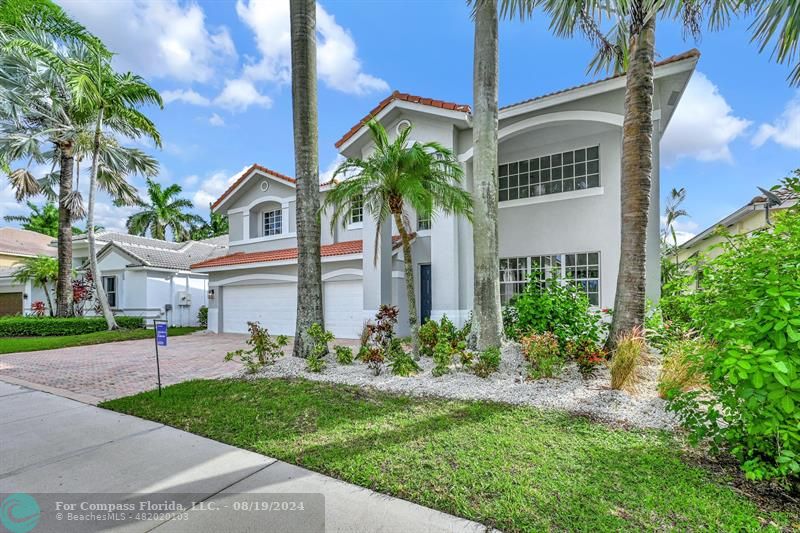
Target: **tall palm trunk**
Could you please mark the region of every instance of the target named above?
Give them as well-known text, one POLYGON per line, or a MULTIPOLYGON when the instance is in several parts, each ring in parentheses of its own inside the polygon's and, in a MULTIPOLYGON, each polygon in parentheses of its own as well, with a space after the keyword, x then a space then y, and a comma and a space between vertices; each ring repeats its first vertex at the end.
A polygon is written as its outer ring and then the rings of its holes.
POLYGON ((320 249, 321 232, 319 189, 316 44, 316 4, 314 0, 290 0, 292 88, 296 189, 296 207, 298 254, 297 269, 298 273, 296 330, 293 356, 305 358, 309 356, 313 347, 313 342, 308 335, 308 329, 316 323, 324 327, 320 249))
POLYGON ((479 0, 475 13, 474 62, 473 85, 475 111, 473 121, 473 139, 474 151, 473 168, 474 198, 473 211, 474 271, 474 299, 471 341, 479 351, 498 346, 501 342, 501 321, 499 275, 498 231, 497 223, 498 211, 497 155, 498 137, 498 21, 497 2, 493 0, 479 0))
POLYGON ((412 257, 410 236, 403 222, 401 211, 393 211, 394 220, 399 232, 403 251, 404 261, 405 280, 409 318, 409 323, 411 331, 412 349, 413 354, 416 358, 419 353, 419 329, 416 302, 416 296, 414 276, 414 266, 412 257))
MULTIPOLYGON (((98 161, 100 148, 100 140, 103 118, 103 108, 101 107, 98 113, 94 137, 92 159, 92 165, 90 175, 87 221, 87 236, 89 248, 89 258, 91 274, 94 280, 102 281, 97 262, 94 220, 94 213, 97 184, 98 161)), ((101 282, 96 284, 96 294, 109 330, 119 329, 108 303, 108 298, 101 282)))
POLYGON ((613 348, 620 336, 643 324, 645 313, 646 242, 651 189, 652 157, 654 65, 655 22, 652 17, 642 28, 639 34, 632 37, 631 52, 626 82, 625 107, 623 129, 621 201, 621 249, 613 318, 608 341, 609 347, 613 348))
POLYGON ((60 147, 59 203, 58 208, 59 214, 57 244, 58 266, 58 274, 56 286, 56 314, 60 317, 66 317, 71 315, 71 296, 72 288, 71 284, 72 266, 72 218, 68 203, 69 197, 72 192, 74 164, 74 158, 73 147, 71 143, 64 143, 60 147))
POLYGON ((55 314, 50 293, 48 284, 45 280, 42 284, 47 302, 48 312, 50 317, 53 317, 55 314))

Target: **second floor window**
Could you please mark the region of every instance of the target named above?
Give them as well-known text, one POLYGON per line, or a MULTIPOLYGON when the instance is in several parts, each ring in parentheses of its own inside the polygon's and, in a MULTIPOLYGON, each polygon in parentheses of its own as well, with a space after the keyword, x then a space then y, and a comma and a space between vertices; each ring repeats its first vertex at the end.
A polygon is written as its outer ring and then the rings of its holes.
POLYGON ((499 184, 499 201, 507 201, 598 187, 600 186, 599 156, 599 145, 503 164, 498 166, 499 184))
POLYGON ((417 231, 423 231, 431 229, 431 219, 430 215, 424 215, 418 214, 417 219, 417 231))
POLYGON ((359 224, 363 222, 363 200, 359 197, 354 200, 351 206, 350 215, 350 224, 359 224))
POLYGON ((278 235, 282 233, 282 212, 280 208, 276 210, 264 212, 263 219, 264 236, 278 235))

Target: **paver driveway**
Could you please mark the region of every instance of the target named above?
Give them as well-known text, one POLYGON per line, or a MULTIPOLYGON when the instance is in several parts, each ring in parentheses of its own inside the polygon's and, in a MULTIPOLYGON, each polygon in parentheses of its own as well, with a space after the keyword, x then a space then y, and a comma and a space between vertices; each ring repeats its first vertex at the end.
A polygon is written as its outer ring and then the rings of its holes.
MULTIPOLYGON (((52 389, 59 393, 93 403, 128 395, 155 388, 157 383, 153 340, 134 340, 86 346, 4 355, 0 356, 0 379, 52 389)), ((188 335, 169 338, 167 347, 160 347, 159 352, 162 384, 167 385, 197 378, 215 378, 229 376, 241 369, 239 363, 222 361, 228 351, 245 347, 246 335, 196 333, 188 335)))

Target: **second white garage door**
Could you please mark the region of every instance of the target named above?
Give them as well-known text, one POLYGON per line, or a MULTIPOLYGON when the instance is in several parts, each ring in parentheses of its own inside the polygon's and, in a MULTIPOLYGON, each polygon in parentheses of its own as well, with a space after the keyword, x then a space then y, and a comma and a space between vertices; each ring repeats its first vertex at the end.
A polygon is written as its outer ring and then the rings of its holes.
POLYGON ((268 329, 270 334, 294 335, 296 316, 296 284, 292 283, 285 284, 275 284, 232 286, 224 287, 222 296, 223 304, 223 331, 233 333, 247 333, 247 321, 257 321, 268 329))
MULTIPOLYGON (((224 332, 237 333, 247 333, 247 321, 257 321, 272 334, 294 335, 296 316, 296 283, 232 286, 224 287, 222 296, 223 312, 222 324, 224 332)), ((362 283, 359 279, 348 281, 329 281, 324 283, 324 310, 326 326, 337 338, 355 339, 359 337, 363 321, 362 315, 363 299, 362 283)))

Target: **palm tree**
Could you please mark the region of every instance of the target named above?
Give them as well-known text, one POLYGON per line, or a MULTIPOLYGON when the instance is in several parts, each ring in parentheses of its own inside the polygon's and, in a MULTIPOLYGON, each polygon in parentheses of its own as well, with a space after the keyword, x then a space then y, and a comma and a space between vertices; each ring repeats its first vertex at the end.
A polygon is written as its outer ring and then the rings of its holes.
MULTIPOLYGON (((800 26, 800 3, 792 0, 740 0, 756 18, 751 26, 753 33, 752 40, 759 42, 759 50, 763 51, 771 41, 775 41, 772 55, 778 63, 792 63, 799 54, 800 26)), ((789 77, 790 83, 795 86, 800 85, 800 60, 792 68, 789 77)))
POLYGON ((54 310, 50 294, 49 284, 58 277, 59 270, 58 259, 47 256, 38 256, 24 260, 22 264, 16 271, 14 275, 15 282, 24 284, 31 280, 35 286, 42 287, 44 290, 50 316, 54 316, 54 310))
POLYGON ((473 83, 474 104, 473 131, 474 157, 473 161, 474 205, 473 235, 474 275, 474 299, 472 321, 472 338, 477 349, 481 351, 500 345, 502 326, 499 282, 497 157, 498 143, 498 13, 496 0, 476 0, 473 14, 475 21, 473 83))
POLYGON ((672 252, 675 257, 675 265, 679 267, 679 262, 677 250, 678 248, 677 236, 675 228, 676 221, 684 217, 688 217, 688 212, 680 207, 686 198, 686 192, 685 188, 677 189, 673 187, 666 202, 664 214, 665 220, 662 230, 662 239, 665 243, 670 235, 672 239, 672 252))
POLYGON ((197 240, 207 239, 220 236, 227 235, 229 231, 229 222, 227 216, 210 211, 209 222, 203 221, 202 224, 193 226, 190 230, 190 239, 197 240))
POLYGON ((31 213, 27 215, 7 215, 3 217, 6 222, 20 222, 23 229, 54 237, 58 235, 58 210, 53 203, 47 203, 41 206, 36 205, 29 201, 26 203, 31 213))
POLYGON ((134 235, 146 236, 148 232, 153 239, 165 239, 168 230, 172 233, 173 240, 178 241, 186 240, 189 236, 189 228, 193 225, 201 224, 204 220, 199 216, 185 211, 194 207, 190 200, 178 197, 182 191, 181 187, 175 183, 164 188, 151 178, 146 178, 148 203, 140 200, 139 205, 145 209, 129 217, 127 221, 127 230, 134 235))
MULTIPOLYGON (((81 59, 69 63, 70 81, 77 102, 88 114, 95 113, 95 122, 92 149, 87 220, 87 231, 90 267, 93 279, 101 279, 97 263, 94 227, 94 213, 99 172, 102 164, 101 157, 103 129, 107 123, 111 128, 129 135, 140 136, 145 135, 150 138, 160 147, 160 137, 153 123, 136 108, 142 104, 155 103, 163 107, 162 100, 158 92, 145 83, 143 79, 130 73, 118 74, 112 70, 109 57, 99 51, 84 47, 81 59)), ((110 331, 118 328, 102 285, 98 285, 96 294, 110 331)))
POLYGON ((317 324, 324 327, 322 296, 321 251, 321 222, 319 216, 319 173, 318 136, 316 43, 316 2, 312 0, 290 0, 291 62, 294 145, 295 157, 297 237, 298 251, 297 269, 298 273, 296 329, 293 353, 296 357, 309 357, 314 343, 308 336, 308 329, 317 324))
POLYGON ((413 350, 418 353, 418 329, 413 265, 410 234, 407 228, 406 207, 412 208, 418 215, 429 217, 435 214, 464 215, 472 221, 472 199, 470 194, 461 187, 463 171, 452 152, 436 142, 410 144, 408 139, 412 128, 405 128, 391 143, 384 127, 377 121, 371 120, 367 123, 376 149, 368 159, 347 159, 335 170, 334 177, 348 176, 333 187, 326 197, 323 208, 332 207, 332 227, 344 221, 354 207, 360 205, 376 219, 376 240, 383 225, 391 216, 400 234, 403 252, 407 298, 413 350))

